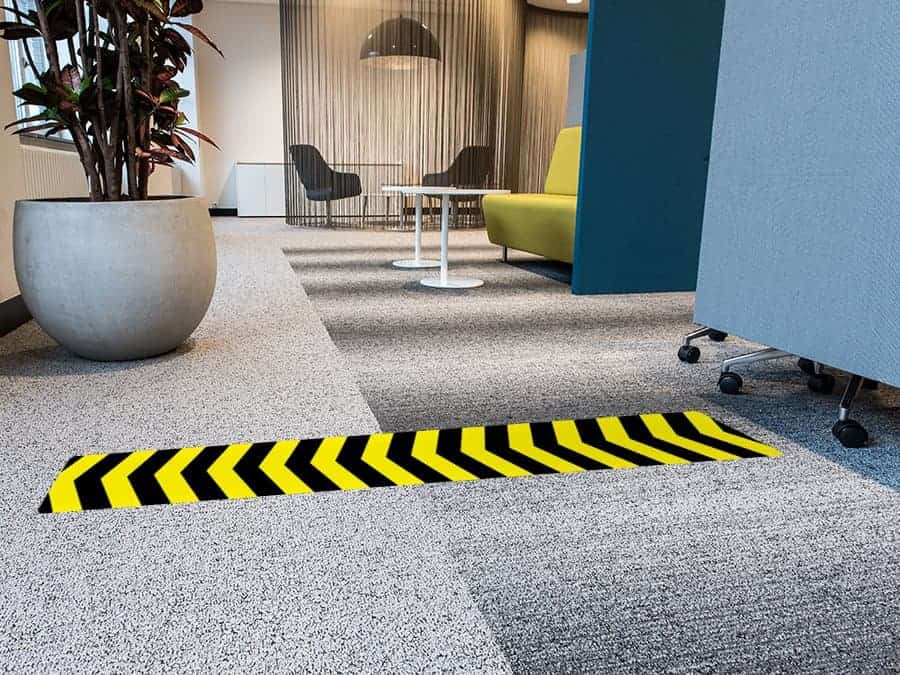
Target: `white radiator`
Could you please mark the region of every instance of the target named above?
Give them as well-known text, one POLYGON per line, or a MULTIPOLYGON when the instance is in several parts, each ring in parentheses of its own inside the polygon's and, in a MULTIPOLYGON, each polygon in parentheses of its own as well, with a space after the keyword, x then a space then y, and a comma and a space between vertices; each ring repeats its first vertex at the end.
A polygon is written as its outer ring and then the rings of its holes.
MULTIPOLYGON (((86 178, 79 157, 75 151, 62 150, 22 144, 26 199, 65 197, 84 197, 88 193, 86 178)), ((151 176, 149 191, 151 195, 179 194, 181 190, 180 174, 177 169, 159 166, 151 176)))

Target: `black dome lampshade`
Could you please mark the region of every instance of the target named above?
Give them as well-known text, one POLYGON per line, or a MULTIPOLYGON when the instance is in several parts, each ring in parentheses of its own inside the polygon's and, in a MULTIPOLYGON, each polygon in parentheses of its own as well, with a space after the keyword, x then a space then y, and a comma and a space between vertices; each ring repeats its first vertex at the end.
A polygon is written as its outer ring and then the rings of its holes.
POLYGON ((378 68, 393 70, 411 70, 421 63, 420 59, 431 59, 438 62, 441 57, 441 50, 436 38, 423 22, 402 16, 387 20, 375 27, 367 36, 363 44, 360 54, 360 61, 378 68))

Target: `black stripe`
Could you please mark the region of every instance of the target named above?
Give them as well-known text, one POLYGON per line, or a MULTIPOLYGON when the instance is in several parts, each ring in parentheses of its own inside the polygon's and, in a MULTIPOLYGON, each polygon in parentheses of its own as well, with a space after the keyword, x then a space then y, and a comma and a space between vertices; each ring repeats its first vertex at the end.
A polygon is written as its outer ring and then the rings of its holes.
POLYGON ((660 450, 692 462, 712 461, 710 457, 681 447, 655 437, 648 428, 642 418, 638 416, 627 416, 620 419, 629 436, 633 439, 660 450))
POLYGON ((289 456, 285 464, 287 468, 312 490, 316 492, 338 490, 339 486, 337 485, 310 463, 321 444, 323 439, 302 440, 289 456))
POLYGON ((697 429, 683 413, 670 413, 663 416, 678 435, 729 453, 742 458, 754 458, 762 455, 753 451, 704 434, 697 429))
POLYGON ((182 476, 200 500, 207 500, 226 499, 227 495, 216 483, 208 473, 209 468, 225 451, 230 446, 224 445, 204 447, 200 452, 187 466, 182 472, 182 476))
POLYGON ((111 504, 107 494, 100 480, 111 470, 117 466, 128 457, 131 453, 112 453, 105 456, 74 481, 75 487, 82 509, 86 510, 110 508, 111 504))
POLYGON ((134 471, 129 477, 129 481, 136 494, 141 505, 168 504, 170 503, 155 477, 155 473, 174 457, 178 450, 173 448, 165 450, 157 450, 134 471))
POLYGON ((555 470, 511 448, 508 430, 508 426, 490 426, 485 428, 485 443, 487 450, 532 474, 540 474, 557 473, 555 470))
POLYGON ((462 440, 462 429, 452 429, 439 431, 436 450, 437 454, 479 478, 491 478, 504 477, 500 473, 466 455, 461 452, 462 440))
POLYGON ((393 435, 387 454, 388 458, 424 482, 429 483, 444 482, 449 480, 448 478, 412 455, 412 451, 416 437, 416 432, 401 432, 393 435))
POLYGON ((257 496, 283 495, 283 490, 276 484, 261 470, 260 466, 276 443, 270 442, 268 443, 256 443, 252 445, 234 467, 235 472, 257 496))
POLYGON ((362 455, 371 436, 367 435, 347 437, 337 457, 337 462, 369 487, 379 487, 394 486, 395 483, 362 460, 362 455))
POLYGON ((722 430, 729 433, 745 439, 746 440, 757 442, 756 440, 743 432, 732 427, 717 420, 713 420, 722 430))
POLYGON ((576 427, 583 442, 597 449, 606 451, 615 456, 639 466, 657 465, 662 463, 652 458, 620 446, 605 438, 596 419, 575 420, 576 427))
POLYGON ((564 447, 559 444, 552 423, 547 422, 531 423, 532 437, 536 446, 550 453, 583 469, 590 470, 598 470, 609 469, 609 466, 600 462, 564 447))

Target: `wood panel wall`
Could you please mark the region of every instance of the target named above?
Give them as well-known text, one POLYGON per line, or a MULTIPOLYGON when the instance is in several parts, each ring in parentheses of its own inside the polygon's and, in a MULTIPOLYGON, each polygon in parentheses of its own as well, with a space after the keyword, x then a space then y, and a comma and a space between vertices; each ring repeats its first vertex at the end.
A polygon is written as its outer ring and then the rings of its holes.
POLYGON ((570 55, 586 50, 588 21, 586 15, 556 12, 529 7, 526 15, 525 30, 524 78, 522 92, 521 158, 519 165, 518 188, 520 192, 542 192, 547 170, 558 133, 565 126, 568 95, 568 77, 570 55))

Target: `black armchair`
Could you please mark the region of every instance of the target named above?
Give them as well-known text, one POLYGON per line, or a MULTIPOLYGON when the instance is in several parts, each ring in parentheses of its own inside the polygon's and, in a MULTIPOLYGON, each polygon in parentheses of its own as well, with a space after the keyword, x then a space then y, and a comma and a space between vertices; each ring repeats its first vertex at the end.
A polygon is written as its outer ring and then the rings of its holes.
MULTIPOLYGON (((358 174, 337 172, 330 167, 316 148, 311 145, 292 145, 289 150, 301 182, 305 189, 307 198, 311 201, 326 201, 326 221, 329 227, 332 223, 331 201, 355 197, 362 195, 362 185, 358 174)), ((363 197, 363 220, 365 221, 367 206, 367 199, 363 197)))
MULTIPOLYGON (((471 188, 481 188, 486 187, 493 167, 494 155, 493 147, 485 146, 467 146, 461 150, 445 172, 428 174, 422 177, 422 186, 447 186, 471 188)), ((460 203, 466 202, 470 203, 479 201, 479 197, 466 196, 464 197, 451 197, 454 222, 458 219, 459 211, 458 207, 460 203)))

